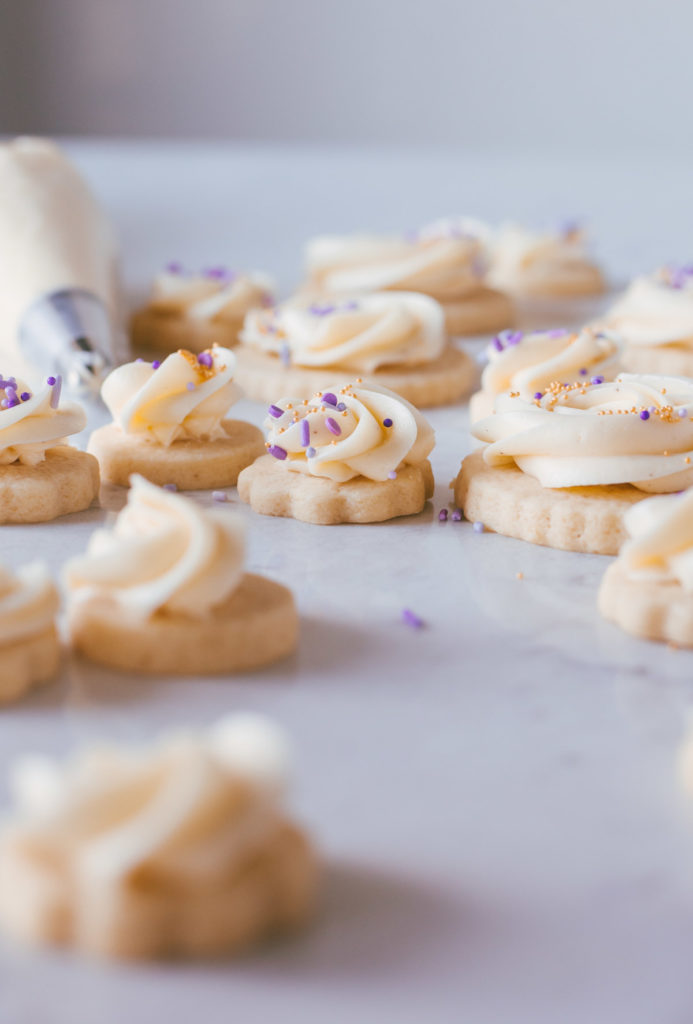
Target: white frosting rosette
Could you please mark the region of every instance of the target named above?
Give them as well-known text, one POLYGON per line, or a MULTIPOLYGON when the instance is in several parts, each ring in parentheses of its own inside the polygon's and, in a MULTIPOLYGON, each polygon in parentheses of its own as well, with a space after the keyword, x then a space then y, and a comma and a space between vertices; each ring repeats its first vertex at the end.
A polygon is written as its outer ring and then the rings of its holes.
POLYGON ((0 647, 31 639, 43 633, 53 625, 59 606, 58 594, 45 564, 36 562, 22 567, 14 573, 0 566, 0 647))
POLYGON ((607 325, 621 334, 625 342, 634 346, 655 346, 678 345, 693 349, 693 267, 664 267, 649 276, 637 277, 607 314, 604 321, 607 325))
POLYGON ((473 436, 488 444, 483 453, 485 462, 492 467, 514 463, 545 487, 558 488, 629 483, 644 491, 663 492, 677 491, 693 483, 693 381, 683 378, 648 375, 621 374, 612 382, 583 385, 553 385, 540 400, 527 401, 517 396, 501 395, 496 399, 495 412, 472 426, 473 436))
POLYGON ((525 292, 541 294, 545 290, 549 292, 560 290, 563 283, 569 291, 573 282, 587 274, 595 274, 596 268, 588 253, 584 232, 570 224, 562 230, 550 232, 535 232, 517 224, 504 224, 489 239, 490 261, 489 282, 496 287, 509 292, 525 292))
POLYGON ((232 351, 218 346, 197 355, 181 349, 162 360, 150 363, 140 360, 119 366, 104 381, 101 394, 118 427, 126 434, 142 435, 166 446, 180 439, 212 440, 226 436, 222 423, 230 407, 241 395, 233 380, 236 358, 232 351))
POLYGON ((693 592, 693 488, 681 494, 662 495, 644 500, 629 509, 624 518, 625 525, 631 539, 622 547, 619 557, 619 562, 633 578, 661 583, 678 583, 688 592, 693 592))
POLYGON ((155 279, 149 303, 151 309, 164 313, 178 314, 195 321, 237 322, 252 308, 271 305, 273 301, 273 281, 266 275, 258 272, 236 273, 224 267, 215 267, 199 273, 187 272, 180 264, 171 263, 155 279))
POLYGON ((265 424, 268 431, 267 452, 278 459, 291 471, 325 477, 341 483, 360 476, 380 482, 394 477, 400 464, 420 464, 433 450, 435 438, 432 428, 415 407, 388 389, 369 383, 358 383, 345 386, 333 386, 305 401, 284 399, 271 406, 265 424))
POLYGON ((87 601, 95 597, 111 600, 123 611, 140 618, 164 611, 201 619, 229 596, 241 581, 244 565, 245 537, 242 519, 227 511, 204 509, 191 499, 156 486, 133 474, 126 507, 117 516, 112 529, 97 530, 92 535, 85 555, 69 560, 64 569, 66 582, 77 598, 87 601))
POLYGON ((336 302, 289 302, 271 310, 253 311, 248 314, 240 337, 244 344, 281 358, 285 363, 307 368, 332 367, 366 373, 388 365, 419 365, 437 359, 446 347, 446 337, 443 310, 436 301, 423 294, 384 292, 336 302))
POLYGON ((45 384, 33 391, 26 383, 12 377, 7 380, 0 378, 0 393, 4 396, 0 401, 0 466, 17 462, 31 466, 36 465, 44 460, 46 451, 66 443, 66 436, 79 433, 86 425, 86 416, 83 409, 77 403, 61 400, 61 378, 49 377, 45 384))
POLYGON ((355 235, 351 236, 324 236, 313 239, 307 246, 306 260, 309 279, 328 294, 339 294, 379 291, 392 289, 425 293, 441 301, 457 300, 482 288, 486 268, 482 236, 487 232, 484 226, 470 219, 459 218, 454 220, 442 220, 404 236, 355 235))

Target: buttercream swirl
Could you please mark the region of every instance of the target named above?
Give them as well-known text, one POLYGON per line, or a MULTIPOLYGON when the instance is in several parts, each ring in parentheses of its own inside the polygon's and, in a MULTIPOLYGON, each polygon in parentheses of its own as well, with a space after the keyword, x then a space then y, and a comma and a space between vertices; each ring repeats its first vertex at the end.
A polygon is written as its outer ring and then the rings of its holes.
POLYGON ((618 300, 605 317, 606 325, 619 332, 626 343, 636 346, 653 346, 676 345, 693 348, 693 268, 663 267, 650 276, 641 276, 634 279, 622 297, 618 300))
POLYGON ((683 378, 648 375, 621 374, 612 382, 584 385, 553 385, 541 398, 531 402, 503 394, 496 398, 495 413, 472 425, 472 435, 488 444, 483 453, 487 464, 497 466, 515 462, 520 469, 534 477, 545 487, 557 488, 630 483, 641 490, 657 492, 677 491, 693 483, 693 382, 683 378))
POLYGON ((483 227, 471 219, 459 218, 455 220, 440 221, 404 236, 355 235, 351 236, 323 236, 314 239, 307 247, 306 259, 309 279, 319 289, 329 294, 358 293, 393 289, 424 293, 442 301, 460 299, 481 289, 486 268, 484 243, 479 235, 483 227))
POLYGON ((268 276, 258 272, 236 273, 224 267, 214 267, 200 273, 187 272, 180 264, 174 263, 169 265, 155 279, 149 301, 150 308, 159 312, 177 314, 198 321, 236 322, 242 319, 250 309, 271 305, 273 301, 273 284, 268 276))
POLYGON ((622 345, 620 339, 614 333, 586 327, 576 333, 562 328, 524 334, 520 331, 506 331, 496 337, 488 346, 486 352, 488 361, 481 378, 482 392, 493 396, 510 390, 529 400, 553 382, 589 382, 593 377, 610 378, 617 372, 622 345))
POLYGON ((86 416, 83 409, 77 403, 60 400, 61 378, 48 377, 48 382, 33 392, 24 381, 11 377, 7 379, 0 378, 0 393, 5 394, 0 404, 0 466, 17 462, 32 466, 44 461, 47 450, 66 444, 66 436, 79 433, 86 425, 86 416))
POLYGON ((446 342, 443 310, 437 302, 425 295, 410 293, 378 293, 335 303, 321 302, 289 302, 275 309, 253 311, 247 315, 241 338, 242 342, 302 367, 332 367, 367 373, 386 365, 416 365, 436 359, 443 352, 446 342))
POLYGON ((573 225, 554 232, 535 232, 516 224, 506 224, 497 229, 489 239, 490 256, 489 283, 508 292, 551 293, 564 289, 580 291, 587 290, 595 293, 604 289, 598 269, 588 254, 584 232, 573 225))
POLYGON ((305 401, 284 399, 271 406, 265 424, 268 431, 267 451, 291 471, 329 478, 338 482, 345 482, 360 475, 372 480, 383 481, 393 477, 401 464, 417 464, 425 460, 433 448, 435 439, 433 429, 415 407, 388 389, 377 385, 357 383, 351 385, 330 387, 305 401))
POLYGON ((37 562, 21 567, 14 573, 0 566, 0 647, 30 639, 43 633, 53 625, 59 606, 58 593, 44 564, 37 562))
POLYGON ((204 509, 191 499, 155 486, 139 476, 133 474, 126 507, 118 514, 112 529, 99 529, 91 535, 86 554, 70 560, 64 569, 67 585, 79 599, 106 598, 131 615, 148 617, 158 612, 179 614, 194 618, 204 618, 230 595, 240 581, 243 573, 245 545, 242 519, 226 511, 204 509))
POLYGON ((619 561, 630 575, 640 578, 646 577, 659 582, 672 582, 680 584, 687 592, 693 592, 693 488, 681 494, 663 495, 647 499, 630 508, 623 519, 630 538, 623 546, 619 555, 619 561))
POLYGON ((230 407, 241 394, 233 380, 236 358, 231 350, 217 346, 213 348, 197 355, 184 350, 174 352, 163 360, 150 363, 140 360, 119 366, 107 377, 102 387, 102 396, 117 425, 124 433, 142 435, 167 446, 180 439, 195 439, 212 440, 225 436, 223 421, 230 407))
POLYGON ((287 744, 279 729, 256 716, 229 716, 208 733, 181 732, 161 739, 149 751, 102 745, 89 748, 63 765, 43 756, 24 757, 13 765, 11 779, 16 814, 4 838, 21 839, 23 848, 30 849, 33 841, 53 850, 58 864, 64 864, 70 884, 87 879, 112 884, 144 866, 173 883, 208 883, 230 873, 249 861, 274 840, 283 823, 282 796, 284 779, 273 774, 286 758, 287 744))

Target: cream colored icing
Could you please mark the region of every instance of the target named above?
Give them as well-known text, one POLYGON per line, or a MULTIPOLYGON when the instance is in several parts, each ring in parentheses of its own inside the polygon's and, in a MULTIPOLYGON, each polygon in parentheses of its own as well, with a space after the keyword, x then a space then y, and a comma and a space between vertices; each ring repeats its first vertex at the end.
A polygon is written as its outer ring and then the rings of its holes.
POLYGON ((549 288, 562 280, 570 281, 587 270, 591 272, 596 268, 588 253, 584 234, 579 228, 555 232, 535 232, 517 224, 504 224, 494 233, 489 241, 490 251, 489 282, 496 287, 512 292, 520 292, 526 289, 540 291, 543 283, 549 288))
POLYGON ((662 268, 652 275, 637 277, 622 296, 605 316, 605 323, 622 335, 626 343, 633 345, 659 346, 677 344, 693 348, 693 272, 687 273, 686 269, 662 268))
POLYGON ((236 274, 223 268, 214 268, 202 273, 188 273, 175 263, 160 273, 155 279, 149 303, 150 307, 158 311, 175 313, 199 321, 212 320, 220 322, 241 320, 250 309, 272 305, 274 287, 270 277, 259 272, 252 272, 236 274))
POLYGON ((243 343, 302 367, 332 367, 367 373, 387 365, 416 365, 429 362, 439 357, 446 345, 446 337, 443 310, 436 301, 423 294, 385 292, 334 302, 289 302, 275 309, 249 312, 240 336, 243 343))
POLYGON ((514 462, 520 469, 536 478, 543 486, 556 488, 630 483, 641 490, 657 492, 677 491, 693 482, 693 382, 683 378, 649 375, 620 374, 613 382, 591 385, 556 386, 548 390, 541 400, 529 401, 503 394, 496 399, 494 413, 473 425, 472 434, 487 444, 483 456, 488 465, 498 466, 514 462))
POLYGON ((233 380, 236 358, 231 350, 217 346, 198 355, 182 350, 172 353, 159 364, 140 360, 119 366, 106 379, 102 387, 102 396, 118 427, 125 433, 147 436, 161 445, 169 445, 180 439, 196 439, 213 440, 226 435, 222 424, 230 407, 241 395, 233 380))
POLYGON ((59 606, 58 594, 45 565, 37 562, 20 568, 14 573, 0 566, 0 647, 31 639, 43 633, 53 625, 59 606))
POLYGON ((5 395, 0 402, 0 465, 18 463, 33 466, 45 460, 46 451, 65 444, 67 436, 80 432, 87 424, 86 416, 81 406, 71 401, 61 400, 61 382, 59 378, 48 378, 55 383, 45 383, 35 391, 24 381, 11 378, 2 382, 3 386, 0 394, 5 395))
POLYGON ((630 537, 621 550, 619 560, 633 577, 678 583, 688 592, 693 591, 693 488, 681 494, 668 494, 647 499, 632 507, 625 515, 624 522, 630 537))
POLYGON ((545 330, 524 334, 520 331, 507 331, 496 337, 488 346, 486 352, 488 361, 481 378, 481 390, 492 397, 507 390, 518 393, 522 398, 530 399, 554 382, 571 383, 575 382, 588 383, 593 378, 611 379, 618 370, 622 345, 620 338, 612 332, 587 327, 574 333, 566 329, 545 330))
POLYGON ((402 464, 418 464, 427 458, 434 446, 435 436, 429 424, 415 407, 387 388, 358 382, 347 386, 331 386, 306 401, 283 399, 271 407, 265 423, 268 432, 267 451, 291 471, 326 477, 342 483, 360 475, 372 480, 384 481, 394 476, 402 464))
POLYGON ((226 510, 204 509, 191 499, 156 486, 133 474, 126 506, 117 517, 112 528, 96 530, 92 535, 85 555, 70 559, 64 569, 67 586, 77 598, 86 601, 96 597, 108 599, 125 612, 137 617, 149 617, 161 611, 202 619, 233 592, 243 576, 245 546, 243 520, 226 510))

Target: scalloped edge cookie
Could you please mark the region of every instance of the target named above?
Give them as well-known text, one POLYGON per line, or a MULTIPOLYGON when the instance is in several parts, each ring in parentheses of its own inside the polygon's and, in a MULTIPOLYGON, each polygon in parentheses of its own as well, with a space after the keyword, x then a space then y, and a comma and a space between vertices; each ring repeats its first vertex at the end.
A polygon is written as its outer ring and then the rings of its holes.
POLYGON ((516 322, 516 312, 513 300, 507 293, 489 287, 485 287, 467 297, 457 300, 444 301, 440 303, 444 311, 447 332, 452 336, 462 337, 495 333, 500 330, 514 326, 516 322))
POLYGON ((132 314, 129 326, 130 337, 133 350, 145 352, 168 353, 183 349, 199 354, 215 345, 228 348, 233 347, 239 343, 239 333, 243 325, 243 317, 224 321, 198 320, 175 313, 158 311, 145 307, 132 314))
POLYGON ((635 503, 651 496, 628 484, 593 487, 551 489, 542 487, 537 480, 514 465, 490 467, 484 462, 482 449, 466 457, 456 478, 451 482, 456 504, 463 509, 466 519, 483 523, 486 528, 500 534, 543 546, 586 553, 616 555, 628 535, 623 522, 624 513, 635 503))
POLYGON ((17 700, 36 687, 47 682, 56 675, 60 664, 60 643, 55 626, 51 626, 40 633, 0 647, 0 663, 2 667, 0 682, 0 706, 5 705, 17 700))
POLYGON ((693 350, 683 346, 670 345, 666 346, 633 346, 625 345, 622 355, 622 362, 624 370, 631 373, 659 374, 677 376, 693 377, 693 350))
POLYGON ((304 832, 284 820, 271 846, 237 866, 225 879, 217 877, 210 883, 173 889, 164 876, 159 879, 154 871, 135 872, 114 886, 100 879, 61 878, 61 864, 53 857, 41 857, 39 850, 8 830, 0 844, 0 916, 8 933, 31 945, 73 946, 95 956, 129 959, 193 958, 236 953, 268 936, 301 927, 315 906, 319 874, 316 856, 304 832))
POLYGON ((344 523, 374 523, 421 512, 427 500, 433 496, 434 480, 430 462, 426 460, 416 465, 406 465, 397 471, 397 476, 394 480, 374 481, 359 476, 341 484, 329 479, 291 471, 270 455, 265 455, 241 473, 238 482, 239 497, 257 512, 264 515, 289 517, 305 522, 323 525, 334 525, 344 523))
POLYGON ((600 585, 597 602, 600 613, 608 620, 614 623, 630 634, 650 640, 667 642, 682 646, 693 647, 693 593, 686 592, 679 583, 648 580, 639 580, 626 572, 618 562, 614 562, 607 570, 600 585))
POLYGON ((32 466, 15 463, 0 466, 0 524, 22 524, 46 522, 61 516, 88 509, 99 494, 100 483, 99 464, 94 456, 67 445, 47 449, 44 461, 32 466))
POLYGON ((299 620, 293 596, 287 587, 261 576, 246 573, 239 584, 224 602, 213 609, 207 618, 198 620, 178 614, 159 612, 148 618, 128 615, 112 601, 103 598, 71 599, 68 610, 68 628, 73 648, 91 661, 126 671, 157 674, 224 674, 250 671, 268 665, 291 653, 297 645, 299 620))
POLYGON ((130 474, 137 473, 156 485, 175 484, 180 490, 199 490, 235 486, 240 472, 265 452, 264 437, 260 429, 243 420, 225 420, 221 424, 230 436, 210 441, 179 440, 168 446, 161 445, 150 439, 124 433, 112 423, 93 431, 87 448, 98 460, 103 481, 128 488, 130 474))
MULTIPOLYGON (((364 383, 372 382, 386 387, 419 408, 431 407, 452 404, 468 393, 478 380, 478 370, 475 362, 469 354, 449 344, 439 358, 419 366, 388 368, 361 375, 364 383)), ((278 357, 272 356, 246 346, 240 346, 236 351, 237 359, 235 378, 248 398, 272 404, 279 397, 287 395, 298 398, 310 397, 324 386, 326 379, 335 384, 353 383, 354 372, 331 368, 304 368, 293 365, 283 366, 278 357)))

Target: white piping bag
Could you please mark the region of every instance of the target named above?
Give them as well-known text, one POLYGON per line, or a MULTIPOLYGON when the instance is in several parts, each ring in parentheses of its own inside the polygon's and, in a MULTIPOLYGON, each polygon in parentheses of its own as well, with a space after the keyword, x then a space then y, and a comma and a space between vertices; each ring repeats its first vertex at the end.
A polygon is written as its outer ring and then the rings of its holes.
POLYGON ((0 146, 0 370, 21 375, 61 375, 69 389, 95 395, 106 373, 124 358, 124 336, 118 325, 118 284, 116 246, 111 225, 81 176, 56 145, 40 138, 19 138, 0 146))

